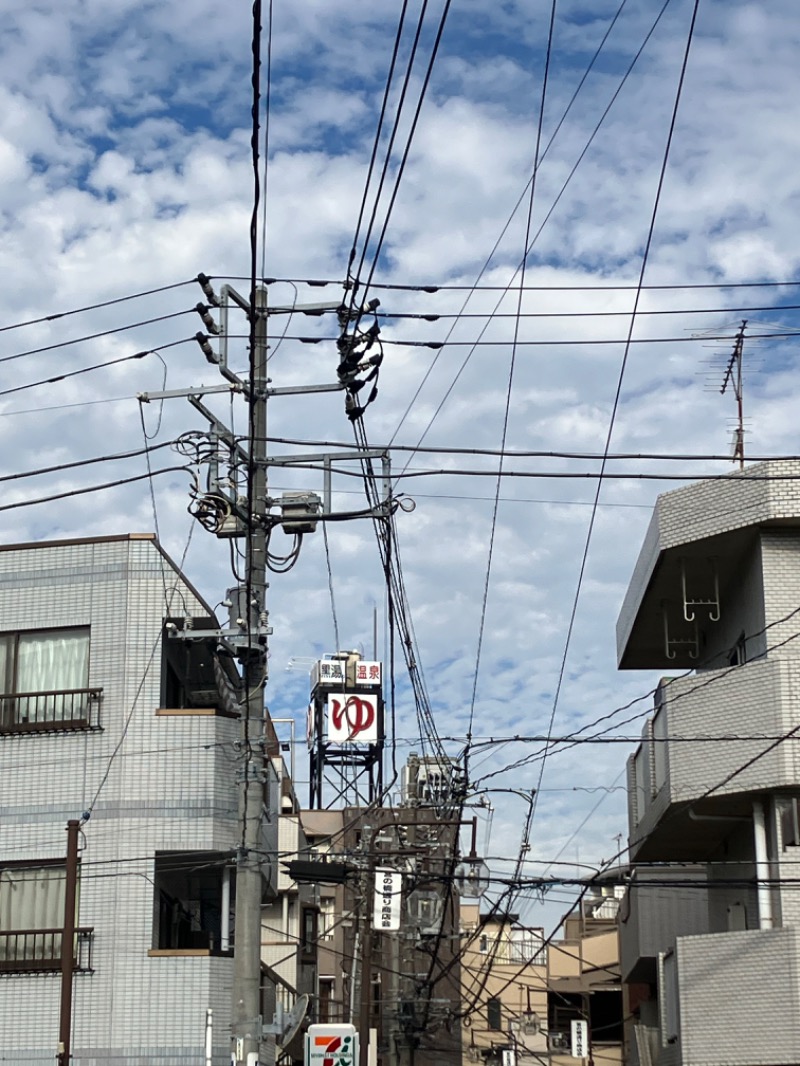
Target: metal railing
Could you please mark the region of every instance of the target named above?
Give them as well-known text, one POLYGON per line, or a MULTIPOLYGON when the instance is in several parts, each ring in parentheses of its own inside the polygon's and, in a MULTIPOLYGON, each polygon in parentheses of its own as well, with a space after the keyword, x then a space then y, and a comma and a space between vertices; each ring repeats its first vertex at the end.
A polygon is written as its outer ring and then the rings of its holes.
POLYGON ((507 962, 517 964, 529 963, 535 965, 547 965, 547 948, 541 937, 527 937, 507 942, 507 962))
MULTIPOLYGON (((0 974, 41 973, 60 971, 61 966, 62 928, 50 929, 0 931, 0 974)), ((92 958, 93 928, 82 927, 75 930, 75 972, 93 972, 92 958)))
POLYGON ((0 695, 0 734, 85 729, 97 728, 99 724, 99 711, 103 688, 88 688, 84 689, 8 694, 0 695))

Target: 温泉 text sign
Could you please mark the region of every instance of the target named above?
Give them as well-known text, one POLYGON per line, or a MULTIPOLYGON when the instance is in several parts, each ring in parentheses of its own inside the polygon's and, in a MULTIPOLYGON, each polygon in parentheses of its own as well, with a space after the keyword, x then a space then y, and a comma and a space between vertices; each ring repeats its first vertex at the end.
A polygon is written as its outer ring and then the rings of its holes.
POLYGON ((353 1025, 345 1024, 314 1024, 309 1027, 305 1040, 305 1066, 357 1066, 359 1055, 358 1035, 353 1025))
POLYGON ((389 869, 375 869, 375 885, 373 927, 376 931, 397 931, 400 927, 400 918, 402 894, 402 874, 389 869))
POLYGON ((379 738, 379 697, 374 694, 329 694, 327 698, 327 738, 329 742, 342 744, 351 743, 376 743, 379 738))
POLYGON ((571 1053, 572 1057, 581 1058, 587 1057, 589 1053, 588 1046, 588 1025, 586 1021, 582 1020, 571 1020, 571 1053))
POLYGON ((356 685, 365 686, 381 686, 381 663, 376 661, 370 661, 362 660, 354 663, 354 680, 356 685))

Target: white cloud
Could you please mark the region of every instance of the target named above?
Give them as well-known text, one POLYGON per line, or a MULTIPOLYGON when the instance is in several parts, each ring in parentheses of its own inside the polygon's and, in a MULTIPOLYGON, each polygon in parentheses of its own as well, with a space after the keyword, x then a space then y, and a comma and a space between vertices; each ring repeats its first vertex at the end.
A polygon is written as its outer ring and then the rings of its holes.
MULTIPOLYGON (((0 90, 0 327, 211 274, 248 276, 253 179, 250 155, 249 5, 25 1, 7 3, 0 43, 5 85, 0 90)), ((603 447, 624 344, 583 344, 626 337, 627 317, 585 317, 588 312, 631 312, 633 292, 580 292, 575 286, 636 284, 688 27, 688 5, 671 6, 574 175, 563 187, 656 12, 627 10, 550 148, 537 176, 533 233, 553 207, 528 262, 527 285, 565 286, 565 292, 529 292, 521 305, 527 316, 519 329, 507 448, 584 451, 603 447)), ((797 268, 800 231, 795 176, 800 155, 796 63, 800 16, 786 0, 769 8, 737 1, 702 5, 645 279, 653 284, 790 279, 797 268)), ((390 222, 376 281, 471 285, 531 177, 546 26, 541 4, 473 1, 454 6, 390 222)), ((335 11, 321 0, 295 0, 274 23, 266 271, 270 277, 345 278, 398 12, 362 0, 335 11)), ((542 731, 549 722, 595 487, 593 479, 504 479, 475 706, 483 730, 499 735, 542 731)), ((475 293, 441 353, 408 342, 442 342, 453 320, 383 320, 387 349, 377 401, 366 417, 371 440, 412 446, 429 427, 426 444, 467 449, 499 448, 517 296, 475 293), (398 431, 403 415, 429 369, 431 373, 398 431), (497 301, 502 314, 479 336, 497 301)), ((441 733, 462 736, 469 715, 491 527, 494 478, 450 476, 401 481, 418 510, 397 517, 409 599, 441 733)), ((702 388, 707 350, 691 333, 775 319, 794 327, 796 311, 738 311, 738 307, 797 303, 794 292, 757 288, 644 293, 639 310, 677 312, 639 318, 634 338, 674 337, 673 343, 632 345, 611 448, 684 454, 726 452, 733 405, 702 388)), ((651 679, 614 672, 615 617, 660 483, 613 479, 604 485, 554 730, 575 728, 646 690, 651 679)), ((136 392, 162 388, 163 366, 152 356, 0 399, 0 438, 7 472, 138 447, 142 441, 136 392)), ((304 678, 282 672, 288 657, 333 650, 325 555, 319 534, 307 539, 298 567, 272 582, 272 706, 303 714, 304 678)), ((5 363, 0 390, 160 346, 171 388, 218 381, 192 340, 200 319, 191 314, 5 363)), ((4 541, 142 529, 154 525, 145 482, 102 494, 0 513, 4 541)), ((537 858, 555 854, 597 801, 596 793, 547 792, 547 787, 610 787, 621 771, 626 748, 574 749, 548 758, 535 824, 537 858)), ((795 451, 797 384, 793 341, 748 346, 746 406, 754 449, 795 451)), ((344 645, 372 647, 372 602, 383 603, 382 576, 368 522, 329 529, 338 619, 344 645)), ((189 310, 202 295, 191 285, 88 313, 0 333, 1 357, 189 310)), ((560 3, 544 126, 546 145, 618 4, 560 3)), ((340 395, 271 402, 273 435, 335 441, 351 439, 340 395)), ((313 346, 286 339, 270 364, 276 385, 331 381, 337 360, 332 341, 313 346)), ((588 862, 612 853, 614 833, 625 830, 623 793, 614 790, 565 851, 588 862)), ((185 474, 156 479, 159 526, 168 550, 180 556, 189 531, 185 474)), ((197 528, 189 557, 188 572, 215 604, 231 579, 225 548, 197 528)), ((11 484, 8 502, 145 471, 141 461, 11 484)), ((385 313, 456 315, 468 293, 376 290, 385 313)), ((527 200, 524 195, 482 283, 504 287, 522 257, 527 200)), ((203 423, 181 400, 145 409, 148 429, 164 441, 203 423)), ((394 469, 496 469, 497 459, 460 455, 395 454, 394 469)), ((507 469, 562 474, 588 465, 543 457, 507 460, 507 469)), ((520 820, 510 798, 496 797, 503 848, 513 854, 520 820)), ((294 316, 287 335, 334 337, 334 322, 294 316)), ((530 745, 513 744, 485 756, 487 773, 530 751, 530 745)), ((361 507, 358 479, 336 478, 337 504, 361 507)), ((274 472, 275 488, 320 487, 312 474, 274 472)), ((337 300, 342 288, 298 286, 298 301, 337 300)), ((401 689, 401 736, 414 736, 414 709, 401 689)), ((399 164, 400 136, 378 217, 379 230, 399 164)), ((610 463, 613 472, 665 471, 665 465, 610 463)), ((684 464, 675 472, 725 470, 723 463, 684 464)), ((412 76, 407 104, 416 104, 424 65, 412 76)), ((513 781, 537 788, 539 763, 513 781)), ((280 303, 296 299, 290 284, 270 290, 280 303)), ((232 362, 245 366, 245 340, 234 340, 232 362)), ((247 418, 241 403, 232 412, 240 432, 247 418)), ((215 402, 220 418, 232 418, 230 405, 215 402)), ((273 319, 273 345, 287 323, 273 319)), ((392 94, 384 147, 397 103, 392 94)), ((178 463, 166 448, 157 462, 178 463)))

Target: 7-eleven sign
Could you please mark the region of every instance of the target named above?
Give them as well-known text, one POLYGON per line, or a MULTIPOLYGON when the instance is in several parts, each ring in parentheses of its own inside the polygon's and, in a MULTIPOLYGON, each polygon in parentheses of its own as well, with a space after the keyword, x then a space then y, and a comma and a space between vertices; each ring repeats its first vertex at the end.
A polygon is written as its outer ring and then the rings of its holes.
POLYGON ((358 1066, 359 1049, 357 1032, 353 1025, 343 1024, 317 1024, 309 1026, 305 1039, 305 1066, 358 1066))

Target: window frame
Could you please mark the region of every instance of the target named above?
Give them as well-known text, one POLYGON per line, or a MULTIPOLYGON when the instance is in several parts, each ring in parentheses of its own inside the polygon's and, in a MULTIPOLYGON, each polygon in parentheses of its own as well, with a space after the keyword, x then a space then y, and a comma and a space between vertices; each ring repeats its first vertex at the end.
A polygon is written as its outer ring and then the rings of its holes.
POLYGON ((103 688, 90 686, 91 666, 91 625, 85 624, 11 629, 0 631, 0 657, 5 656, 4 668, 0 673, 0 735, 98 728, 99 706, 103 688), (64 634, 74 634, 85 638, 85 667, 82 671, 84 684, 76 688, 20 688, 20 648, 25 638, 56 638, 64 634))
POLYGON ((486 1007, 487 1029, 494 1032, 502 1032, 502 999, 498 996, 487 998, 486 1007))

